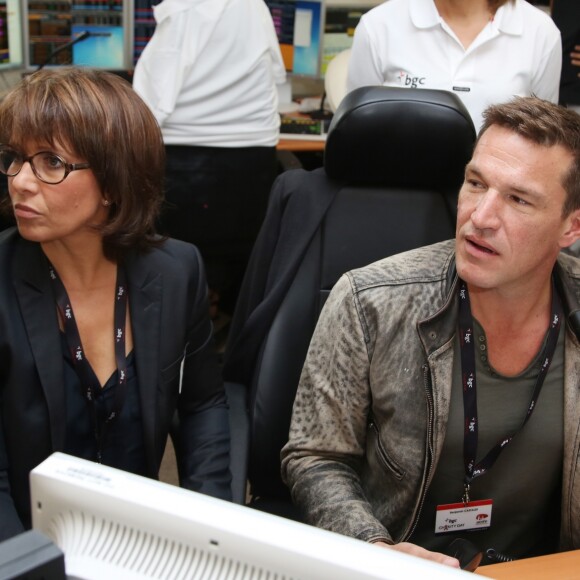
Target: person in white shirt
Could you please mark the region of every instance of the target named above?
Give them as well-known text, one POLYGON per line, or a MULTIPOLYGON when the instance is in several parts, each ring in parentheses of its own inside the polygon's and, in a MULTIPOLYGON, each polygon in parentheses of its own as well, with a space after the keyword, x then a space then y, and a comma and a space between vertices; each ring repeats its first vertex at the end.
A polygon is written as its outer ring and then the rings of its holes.
POLYGON ((276 84, 284 83, 286 75, 271 15, 263 0, 165 0, 153 8, 157 28, 136 64, 133 86, 150 108, 160 124, 167 152, 166 175, 166 207, 161 219, 160 229, 171 236, 194 243, 199 247, 207 265, 210 288, 221 295, 220 308, 231 310, 251 248, 264 214, 271 185, 277 174, 276 151, 280 122, 276 84))
POLYGON ((347 82, 349 91, 362 86, 378 85, 441 89, 455 92, 465 104, 478 131, 482 122, 482 111, 489 105, 507 101, 514 96, 535 96, 557 103, 562 62, 561 33, 548 15, 524 0, 389 0, 363 15, 356 29, 350 62, 347 82))

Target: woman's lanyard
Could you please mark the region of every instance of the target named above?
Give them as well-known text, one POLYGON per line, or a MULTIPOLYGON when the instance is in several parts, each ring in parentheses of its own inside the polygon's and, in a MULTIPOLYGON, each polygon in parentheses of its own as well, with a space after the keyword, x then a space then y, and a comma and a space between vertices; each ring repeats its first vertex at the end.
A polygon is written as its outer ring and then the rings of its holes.
POLYGON ((78 328, 67 292, 54 267, 49 262, 49 274, 54 286, 58 311, 62 318, 67 345, 71 354, 75 370, 80 380, 84 397, 93 410, 95 437, 97 446, 96 461, 101 464, 104 444, 108 427, 120 415, 127 393, 127 379, 125 345, 125 340, 127 301, 128 296, 125 273, 122 267, 117 267, 117 274, 114 313, 114 335, 115 355, 117 370, 117 381, 112 409, 108 416, 104 405, 99 412, 95 403, 95 393, 99 392, 101 386, 84 352, 78 328))
POLYGON ((521 425, 514 433, 503 438, 476 464, 478 437, 478 417, 477 408, 475 355, 473 322, 467 285, 464 281, 460 281, 459 300, 459 320, 460 342, 464 412, 464 445, 463 449, 465 472, 463 503, 469 503, 470 484, 477 477, 481 476, 491 468, 501 452, 521 430, 530 418, 535 408, 546 376, 553 358, 556 349, 563 312, 562 305, 554 284, 552 290, 551 316, 544 357, 526 415, 521 425))

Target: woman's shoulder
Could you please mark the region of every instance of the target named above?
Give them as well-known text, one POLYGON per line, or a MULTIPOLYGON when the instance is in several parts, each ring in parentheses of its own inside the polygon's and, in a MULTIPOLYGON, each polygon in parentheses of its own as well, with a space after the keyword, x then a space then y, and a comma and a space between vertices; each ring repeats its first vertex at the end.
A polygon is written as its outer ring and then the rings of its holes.
POLYGON ((12 256, 18 243, 23 241, 18 232, 17 227, 11 227, 4 230, 0 231, 0 259, 5 260, 7 256, 12 256))
POLYGON ((162 255, 179 259, 185 258, 199 260, 200 256, 198 248, 194 245, 188 242, 172 238, 165 238, 154 251, 157 250, 162 255))
POLYGON ((14 244, 17 238, 19 237, 17 227, 10 227, 1 231, 0 232, 0 245, 3 246, 14 244))
POLYGON ((198 271, 202 260, 200 253, 196 246, 190 243, 170 238, 165 238, 147 252, 130 258, 128 262, 136 262, 142 267, 162 273, 162 272, 179 274, 181 271, 185 276, 187 272, 198 271))

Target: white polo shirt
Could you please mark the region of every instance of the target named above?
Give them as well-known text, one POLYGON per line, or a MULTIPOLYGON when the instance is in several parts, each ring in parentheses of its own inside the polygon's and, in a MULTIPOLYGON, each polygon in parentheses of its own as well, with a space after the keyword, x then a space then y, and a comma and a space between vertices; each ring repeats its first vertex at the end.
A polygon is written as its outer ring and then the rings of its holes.
POLYGON ((280 122, 276 84, 284 82, 286 76, 279 45, 270 13, 263 0, 164 0, 153 8, 157 27, 136 65, 133 83, 135 89, 152 110, 160 125, 165 144, 227 147, 275 146, 278 140, 280 122))
POLYGON ((454 92, 461 98, 471 115, 477 130, 481 126, 483 110, 489 105, 506 101, 515 95, 526 96, 534 95, 554 102, 558 101, 562 56, 560 32, 549 16, 524 0, 509 1, 498 9, 495 16, 480 33, 468 48, 464 48, 454 33, 439 15, 433 0, 389 0, 365 14, 356 29, 349 66, 348 89, 352 90, 361 86, 378 85, 442 89, 454 92))

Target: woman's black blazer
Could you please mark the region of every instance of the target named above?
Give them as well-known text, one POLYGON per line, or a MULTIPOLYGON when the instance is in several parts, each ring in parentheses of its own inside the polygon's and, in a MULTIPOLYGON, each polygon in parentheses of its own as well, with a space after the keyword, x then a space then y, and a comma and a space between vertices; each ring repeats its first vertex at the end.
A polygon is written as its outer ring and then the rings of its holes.
MULTIPOLYGON (((129 301, 142 419, 143 436, 148 476, 157 477, 170 426, 176 409, 180 417, 179 465, 182 486, 227 499, 230 493, 228 416, 223 388, 212 346, 212 329, 208 314, 206 281, 200 256, 195 246, 174 240, 168 240, 148 253, 129 255, 125 262, 129 291, 129 301)), ((29 472, 53 452, 63 450, 65 442, 66 416, 63 376, 63 357, 54 297, 45 258, 38 243, 26 241, 13 228, 0 233, 0 541, 30 526, 29 472)))

